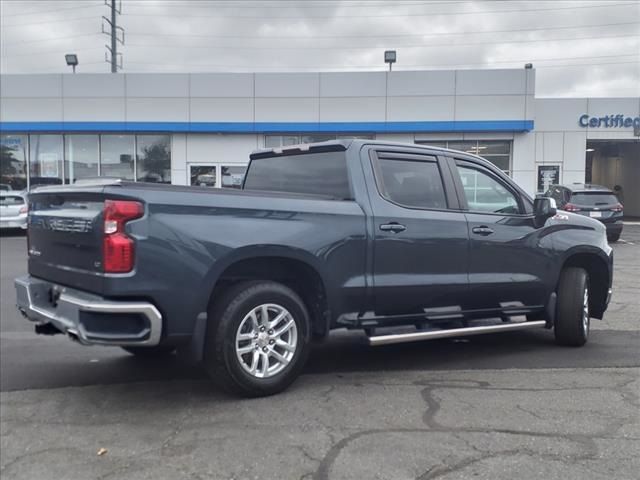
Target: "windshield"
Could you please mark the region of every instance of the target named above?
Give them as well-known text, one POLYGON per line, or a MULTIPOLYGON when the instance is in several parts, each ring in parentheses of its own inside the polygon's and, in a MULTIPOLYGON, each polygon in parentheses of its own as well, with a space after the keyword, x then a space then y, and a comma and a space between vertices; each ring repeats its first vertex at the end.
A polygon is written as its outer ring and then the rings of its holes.
POLYGON ((581 192, 579 193, 574 193, 571 197, 570 203, 578 205, 597 207, 597 206, 614 205, 619 202, 616 196, 608 192, 581 192))

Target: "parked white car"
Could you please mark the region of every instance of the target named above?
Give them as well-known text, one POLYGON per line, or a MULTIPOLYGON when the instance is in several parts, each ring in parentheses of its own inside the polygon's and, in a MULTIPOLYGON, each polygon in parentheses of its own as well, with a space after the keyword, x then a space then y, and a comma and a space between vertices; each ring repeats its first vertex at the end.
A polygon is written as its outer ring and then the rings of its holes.
POLYGON ((28 207, 27 194, 24 192, 4 191, 0 191, 0 229, 11 229, 16 228, 27 229, 27 219, 28 207))

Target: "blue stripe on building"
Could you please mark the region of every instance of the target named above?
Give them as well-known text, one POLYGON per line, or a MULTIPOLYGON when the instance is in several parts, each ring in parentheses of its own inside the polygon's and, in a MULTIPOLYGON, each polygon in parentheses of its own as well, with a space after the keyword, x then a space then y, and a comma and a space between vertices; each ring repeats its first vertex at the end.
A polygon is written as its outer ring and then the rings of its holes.
POLYGON ((52 132, 165 132, 178 133, 182 132, 207 133, 291 133, 314 132, 349 133, 401 133, 424 132, 527 132, 534 129, 534 120, 480 120, 478 121, 422 121, 400 122, 0 122, 0 131, 9 133, 52 132))

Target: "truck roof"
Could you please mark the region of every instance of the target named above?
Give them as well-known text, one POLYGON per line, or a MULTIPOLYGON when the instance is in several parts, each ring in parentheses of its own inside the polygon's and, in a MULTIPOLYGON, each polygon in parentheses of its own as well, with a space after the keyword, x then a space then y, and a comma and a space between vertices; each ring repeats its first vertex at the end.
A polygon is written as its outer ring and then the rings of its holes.
POLYGON ((427 144, 415 144, 411 143, 364 139, 338 139, 321 142, 301 144, 289 145, 278 147, 257 149, 252 152, 250 156, 251 159, 268 157, 276 155, 288 155, 305 152, 346 151, 350 146, 373 145, 381 145, 393 147, 407 147, 418 148, 448 152, 453 152, 462 154, 469 156, 479 157, 475 155, 465 152, 441 147, 431 146, 427 144))

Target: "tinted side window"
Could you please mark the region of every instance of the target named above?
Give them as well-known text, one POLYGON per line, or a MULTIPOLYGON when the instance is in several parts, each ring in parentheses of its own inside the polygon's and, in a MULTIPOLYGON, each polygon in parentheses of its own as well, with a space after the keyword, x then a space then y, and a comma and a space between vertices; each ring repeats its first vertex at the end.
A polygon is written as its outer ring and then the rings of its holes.
POLYGON ((517 198, 498 181, 483 171, 470 167, 458 165, 458 169, 463 187, 469 210, 478 212, 499 213, 516 214, 520 213, 517 198))
POLYGON ((382 195, 394 202, 408 207, 442 209, 447 208, 445 194, 439 168, 436 162, 426 161, 394 160, 390 159, 378 159, 378 185, 382 195))
POLYGON ((322 195, 329 196, 336 199, 347 200, 352 199, 348 175, 345 152, 325 152, 296 155, 281 156, 253 159, 246 174, 244 189, 322 195))
POLYGON ((550 195, 547 196, 549 196, 555 200, 558 205, 563 203, 563 194, 562 190, 558 187, 551 187, 550 191, 549 189, 550 195))

